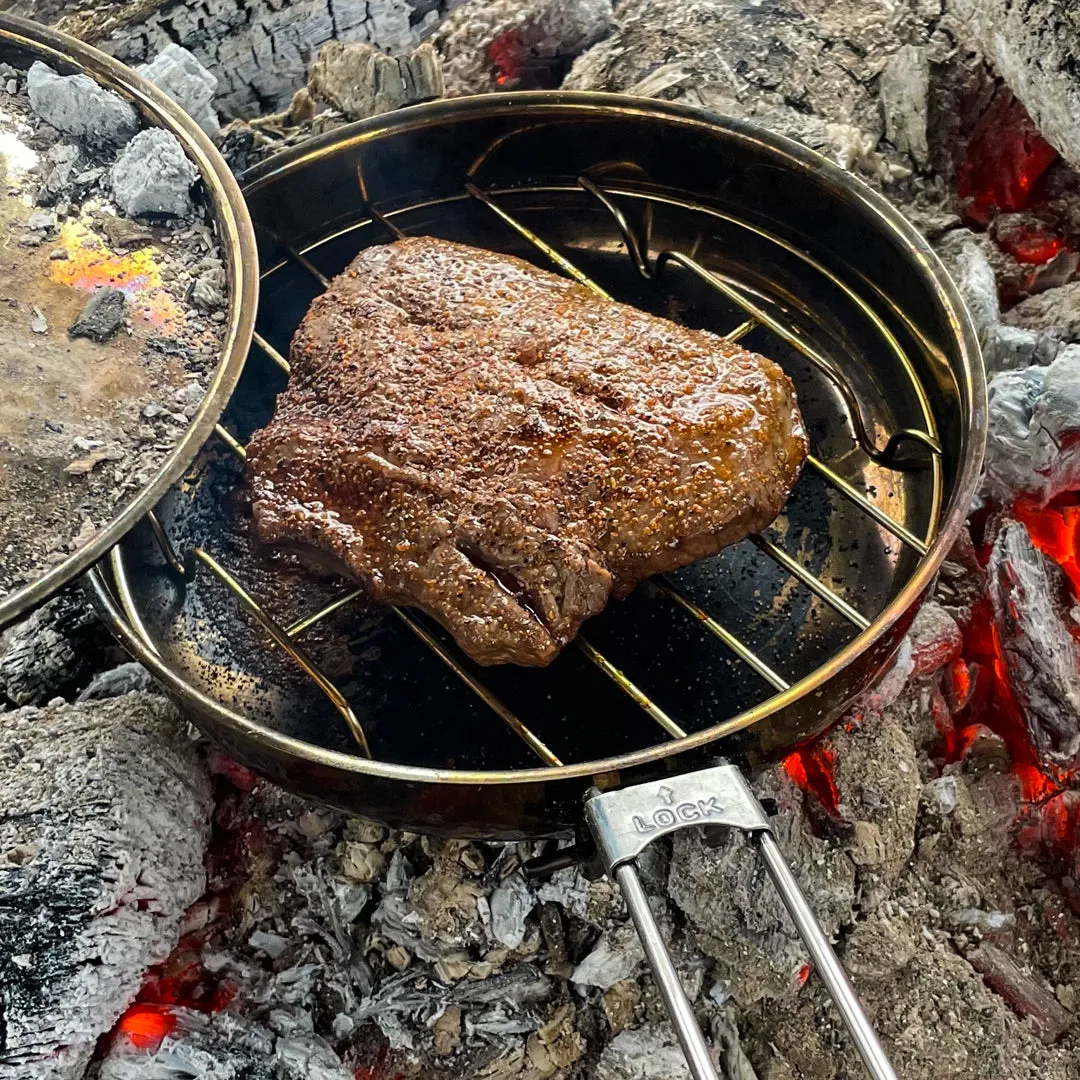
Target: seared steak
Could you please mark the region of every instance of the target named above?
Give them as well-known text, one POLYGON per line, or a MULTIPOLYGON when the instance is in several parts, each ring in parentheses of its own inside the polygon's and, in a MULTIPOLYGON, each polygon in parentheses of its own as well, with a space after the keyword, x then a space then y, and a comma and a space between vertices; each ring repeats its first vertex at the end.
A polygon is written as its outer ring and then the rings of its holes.
POLYGON ((291 342, 292 373, 271 421, 250 442, 248 460, 255 527, 261 540, 327 554, 378 601, 420 607, 442 623, 467 653, 480 663, 548 664, 590 616, 649 576, 709 556, 770 524, 783 506, 808 450, 791 382, 774 363, 707 332, 687 329, 622 304, 600 301, 583 286, 508 256, 435 239, 415 238, 364 250, 312 305, 291 342))

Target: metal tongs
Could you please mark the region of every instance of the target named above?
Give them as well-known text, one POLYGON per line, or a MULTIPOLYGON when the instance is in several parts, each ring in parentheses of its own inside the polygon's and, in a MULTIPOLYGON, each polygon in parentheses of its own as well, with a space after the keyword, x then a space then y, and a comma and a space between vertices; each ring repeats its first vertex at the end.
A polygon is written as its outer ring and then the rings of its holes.
POLYGON ((653 840, 690 826, 726 826, 747 832, 763 858, 765 865, 823 980, 870 1075, 876 1080, 896 1080, 896 1076, 848 977, 801 890, 776 841, 770 821, 740 770, 729 763, 715 767, 603 793, 593 789, 585 799, 585 816, 607 873, 619 884, 694 1080, 719 1080, 712 1057, 660 933, 635 866, 635 860, 653 840))

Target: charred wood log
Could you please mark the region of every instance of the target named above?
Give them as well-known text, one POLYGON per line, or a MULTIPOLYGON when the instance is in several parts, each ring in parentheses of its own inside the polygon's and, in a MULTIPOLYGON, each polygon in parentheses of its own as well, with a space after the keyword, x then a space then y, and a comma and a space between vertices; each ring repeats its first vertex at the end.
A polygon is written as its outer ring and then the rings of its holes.
POLYGON ((308 66, 320 46, 333 39, 369 43, 381 50, 396 54, 416 46, 427 29, 452 4, 452 0, 294 0, 289 4, 270 0, 142 0, 114 3, 109 0, 16 0, 13 11, 47 22, 94 44, 129 64, 145 63, 171 43, 183 44, 219 81, 216 108, 227 117, 246 117, 285 109, 295 91, 305 84, 308 66))
POLYGON ((1080 756, 1080 646, 1070 629, 1074 603, 1064 571, 1049 557, 1036 549, 1023 523, 1010 520, 1004 523, 992 550, 988 571, 996 625, 1015 694, 1025 717, 1031 741, 1043 763, 1050 768, 1074 768, 1080 756))
POLYGON ((1048 1045, 1054 1043, 1072 1026, 1074 1018, 1055 998, 1051 991, 1039 983, 1022 969, 1010 956, 989 942, 984 941, 966 954, 966 958, 973 968, 982 975, 988 986, 1004 998, 1017 1013, 1029 1020, 1041 1040, 1048 1045))
POLYGON ((165 959, 178 940, 181 914, 202 893, 211 804, 209 779, 176 711, 160 696, 133 694, 105 701, 20 710, 0 716, 0 760, 3 764, 0 824, 0 978, 0 1079, 13 1080, 81 1078, 98 1038, 110 1028, 135 995, 149 966, 165 959))
POLYGON ((399 57, 388 56, 369 44, 361 42, 330 41, 321 48, 312 66, 307 90, 314 101, 326 103, 351 121, 385 113, 409 104, 440 97, 443 93, 443 78, 438 56, 430 43, 426 43, 410 53, 399 57))
POLYGON ((1075 5, 1053 0, 950 0, 950 13, 979 45, 1005 82, 1023 103, 1042 135, 1074 166, 1080 166, 1080 125, 1076 122, 1080 109, 1080 79, 1076 73, 1080 60, 1080 14, 1075 5))
POLYGON ((62 593, 31 614, 26 620, 11 627, 0 638, 0 693, 12 704, 18 706, 43 704, 57 696, 69 696, 88 681, 92 673, 117 662, 119 651, 89 605, 80 587, 76 586, 62 593))

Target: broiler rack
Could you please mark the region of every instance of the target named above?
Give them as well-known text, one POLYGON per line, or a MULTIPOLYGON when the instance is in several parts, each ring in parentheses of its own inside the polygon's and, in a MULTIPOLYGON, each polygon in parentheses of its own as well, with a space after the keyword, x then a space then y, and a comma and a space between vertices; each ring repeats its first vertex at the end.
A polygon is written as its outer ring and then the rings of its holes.
MULTIPOLYGON (((841 289, 871 323, 912 382, 928 429, 905 428, 892 432, 880 448, 868 430, 857 395, 840 369, 800 334, 764 310, 737 283, 713 272, 684 252, 664 249, 649 261, 652 199, 646 197, 643 229, 635 231, 617 200, 638 193, 600 184, 590 175, 581 175, 577 184, 613 216, 638 275, 653 281, 673 265, 687 271, 745 312, 746 319, 724 336, 735 342, 761 326, 797 350, 832 383, 842 400, 858 444, 872 461, 889 469, 932 468, 934 501, 925 535, 917 536, 812 453, 807 459, 807 468, 921 558, 928 553, 936 532, 942 504, 942 449, 931 408, 916 371, 897 339, 878 314, 835 273, 782 238, 748 222, 725 214, 725 220, 783 248, 841 289), (909 444, 920 451, 915 461, 900 455, 909 444)), ((364 594, 358 587, 284 626, 273 618, 257 598, 203 546, 191 551, 198 563, 212 573, 275 644, 297 664, 340 713, 363 757, 373 757, 367 735, 345 696, 300 642, 306 631, 364 594)), ((467 664, 459 652, 430 629, 425 616, 395 607, 392 612, 548 767, 565 763, 467 664)), ((788 691, 792 683, 665 575, 652 580, 662 593, 694 619, 776 692, 788 691)), ((498 199, 523 188, 483 190, 470 181, 459 198, 479 201, 560 270, 603 299, 612 299, 598 283, 504 208, 498 199)), ((760 535, 750 539, 757 549, 861 633, 871 627, 871 620, 773 541, 760 535)), ((671 739, 686 739, 688 732, 583 635, 577 636, 574 646, 671 739)), ((321 246, 341 236, 338 232, 298 252, 265 230, 285 258, 262 273, 265 280, 292 262, 325 289, 330 282, 309 257, 321 246)), ((131 626, 151 651, 156 651, 130 590, 119 552, 113 551, 113 577, 120 603, 131 626)), ((354 230, 380 226, 394 239, 406 235, 393 219, 417 209, 411 205, 383 214, 368 202, 363 175, 357 170, 360 192, 368 217, 349 227, 354 230)), ((189 573, 156 514, 147 517, 161 554, 175 575, 189 573)), ((258 331, 252 339, 262 353, 285 374, 291 370, 287 359, 258 331)), ((220 423, 215 431, 227 448, 243 460, 245 447, 220 423)))

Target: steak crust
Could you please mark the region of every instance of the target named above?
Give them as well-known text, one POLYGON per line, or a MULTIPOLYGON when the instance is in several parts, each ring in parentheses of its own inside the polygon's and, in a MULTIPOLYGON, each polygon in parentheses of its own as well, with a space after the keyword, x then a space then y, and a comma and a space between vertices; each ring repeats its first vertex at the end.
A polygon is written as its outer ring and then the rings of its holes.
POLYGON ((264 542, 317 551, 365 587, 375 601, 420 607, 442 623, 466 652, 480 664, 546 665, 574 637, 583 621, 651 575, 699 560, 766 527, 778 515, 802 467, 808 447, 792 384, 776 364, 708 332, 686 329, 623 304, 598 300, 587 288, 512 257, 428 237, 365 249, 311 306, 291 342, 292 373, 269 424, 250 440, 248 462, 255 531, 264 542))

